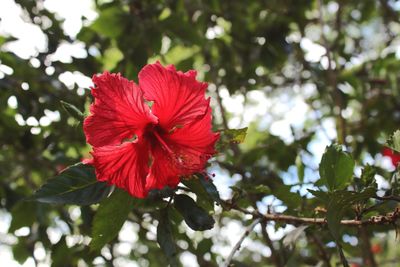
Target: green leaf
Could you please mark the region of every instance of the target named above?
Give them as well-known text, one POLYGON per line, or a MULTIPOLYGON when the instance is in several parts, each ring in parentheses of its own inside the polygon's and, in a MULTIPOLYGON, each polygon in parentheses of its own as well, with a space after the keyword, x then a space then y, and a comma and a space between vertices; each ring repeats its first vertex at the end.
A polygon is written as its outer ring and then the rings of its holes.
POLYGON ((90 27, 99 34, 106 37, 111 38, 116 38, 122 34, 124 30, 127 21, 126 18, 127 13, 120 7, 114 6, 101 11, 99 14, 99 16, 90 27))
POLYGON ((167 258, 169 262, 169 263, 172 267, 177 266, 178 266, 177 259, 177 250, 173 236, 171 226, 170 220, 168 212, 168 208, 165 208, 160 210, 160 216, 158 225, 157 230, 157 241, 167 258))
POLYGON ((30 227, 35 221, 36 219, 36 207, 37 203, 33 202, 27 202, 21 201, 16 204, 13 207, 11 211, 12 218, 9 230, 7 230, 11 233, 20 228, 26 226, 30 227))
POLYGON ((351 180, 355 163, 350 154, 343 151, 340 145, 335 145, 335 144, 326 148, 326 150, 322 158, 319 168, 320 177, 328 187, 329 191, 332 191, 336 189, 343 189, 346 185, 351 180))
POLYGON ((91 250, 99 250, 106 244, 116 237, 127 218, 129 213, 133 207, 133 203, 134 199, 126 192, 122 190, 116 190, 109 198, 105 199, 101 202, 93 220, 92 235, 92 240, 90 244, 91 250))
POLYGON ((196 177, 198 176, 194 176, 190 179, 182 181, 182 183, 186 186, 195 194, 196 194, 196 203, 201 207, 207 211, 210 212, 210 211, 214 212, 214 201, 210 196, 202 185, 199 178, 196 177))
POLYGON ((387 141, 386 143, 386 147, 387 146, 393 150, 400 152, 400 130, 398 130, 394 132, 387 141))
POLYGON ((174 206, 183 217, 187 225, 192 229, 198 231, 202 231, 207 230, 213 228, 215 222, 213 218, 208 213, 198 206, 194 200, 186 195, 180 194, 175 196, 174 201, 174 206))
POLYGON ((18 239, 18 243, 12 246, 12 250, 14 259, 20 263, 21 265, 33 254, 29 251, 28 246, 29 248, 27 237, 19 237, 18 239))
POLYGON ((303 182, 304 180, 305 167, 300 154, 298 155, 297 156, 295 162, 296 163, 298 179, 299 179, 299 182, 303 182))
POLYGON ((214 211, 214 202, 220 204, 221 200, 219 196, 219 193, 217 189, 210 178, 206 177, 202 174, 194 174, 191 179, 185 180, 181 182, 189 188, 196 194, 197 198, 197 202, 200 206, 208 211, 214 211))
POLYGON ((362 171, 361 178, 361 180, 365 186, 368 186, 373 185, 374 187, 378 187, 377 186, 375 179, 375 176, 377 172, 376 168, 370 165, 366 165, 362 171))
POLYGON ((60 101, 60 102, 62 106, 71 116, 80 121, 84 119, 85 116, 83 112, 82 112, 75 106, 69 103, 64 101, 60 101))
POLYGON ((69 248, 66 243, 66 237, 62 236, 60 240, 54 246, 53 244, 51 256, 52 266, 64 266, 65 262, 65 259, 72 259, 68 261, 71 267, 76 265, 75 261, 76 261, 73 256, 75 251, 77 247, 73 247, 69 248))
POLYGON ((326 203, 329 201, 329 196, 328 192, 314 190, 308 189, 308 191, 316 197, 320 199, 322 201, 326 203))
POLYGON ((229 129, 221 130, 220 133, 220 138, 217 144, 216 145, 217 150, 221 151, 222 150, 226 148, 231 144, 238 144, 244 142, 247 132, 247 127, 239 129, 229 129))
POLYGON ((327 205, 327 212, 326 216, 328 227, 333 237, 338 241, 340 240, 340 233, 341 227, 340 222, 343 217, 345 211, 350 207, 356 203, 364 201, 376 195, 376 188, 372 187, 369 187, 360 192, 342 191, 336 191, 329 194, 329 199, 327 205))
POLYGON ((280 185, 282 186, 277 187, 272 190, 273 195, 277 197, 279 199, 284 202, 284 204, 288 206, 289 209, 298 209, 299 206, 302 202, 302 198, 298 193, 292 192, 290 190, 290 186, 284 185, 280 185))
POLYGON ((62 204, 88 205, 96 203, 100 201, 110 193, 113 188, 104 182, 98 182, 96 179, 94 169, 92 166, 79 163, 69 167, 52 179, 51 179, 33 194, 28 200, 34 200, 45 203, 62 204))
POLYGON ((271 194, 271 190, 268 186, 261 184, 256 186, 251 190, 247 190, 249 193, 249 191, 251 192, 265 194, 271 194))
POLYGON ((103 70, 107 70, 110 71, 114 69, 117 65, 124 57, 123 53, 115 46, 111 46, 113 47, 110 47, 104 51, 102 63, 103 63, 103 70))
POLYGON ((220 195, 219 194, 218 190, 211 179, 206 177, 203 176, 205 175, 199 175, 199 180, 201 184, 204 188, 210 197, 217 203, 221 203, 220 195))
POLYGON ((156 189, 150 190, 147 198, 151 200, 156 200, 164 198, 173 196, 175 190, 168 186, 163 187, 165 188, 160 189, 156 189))

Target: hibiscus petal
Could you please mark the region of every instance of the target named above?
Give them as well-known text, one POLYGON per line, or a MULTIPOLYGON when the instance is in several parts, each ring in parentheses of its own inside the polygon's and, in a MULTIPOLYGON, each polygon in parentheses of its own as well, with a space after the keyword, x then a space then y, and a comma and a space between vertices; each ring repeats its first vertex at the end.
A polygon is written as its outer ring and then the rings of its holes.
POLYGON ((96 86, 91 92, 94 98, 94 102, 90 108, 91 115, 86 118, 84 122, 84 130, 88 143, 94 146, 116 145, 121 144, 124 139, 130 139, 135 135, 140 136, 148 123, 157 123, 157 118, 151 114, 149 107, 144 102, 142 93, 138 86, 132 81, 127 80, 119 74, 111 74, 105 71, 103 74, 93 77, 93 81, 96 86))
POLYGON ((133 142, 126 142, 117 146, 112 146, 94 147, 92 152, 93 158, 93 165, 95 166, 96 176, 99 181, 106 181, 110 184, 112 184, 129 192, 133 196, 140 198, 146 197, 148 192, 145 188, 146 177, 148 173, 149 149, 148 143, 143 140, 139 143, 138 139, 133 142))
POLYGON ((182 128, 175 129, 172 133, 163 135, 163 139, 165 143, 175 154, 173 158, 175 163, 181 175, 189 175, 194 173, 203 171, 207 162, 216 152, 214 147, 216 142, 219 138, 219 133, 212 132, 211 125, 211 109, 210 107, 204 117, 190 124, 186 125, 182 128))
POLYGON ((180 182, 178 170, 175 167, 171 162, 170 154, 165 151, 161 146, 154 146, 151 151, 152 156, 153 160, 152 164, 150 168, 149 174, 146 180, 146 190, 158 189, 162 189, 166 186, 173 188, 177 186, 180 182))
POLYGON ((154 101, 152 108, 152 113, 157 116, 161 127, 167 131, 176 126, 182 126, 190 123, 197 118, 202 117, 205 113, 209 105, 209 99, 205 99, 205 91, 207 87, 207 83, 199 82, 196 79, 196 72, 192 70, 185 73, 176 70, 172 65, 165 67, 158 63, 146 65, 139 73, 139 85, 144 93, 144 98, 149 101, 154 101))

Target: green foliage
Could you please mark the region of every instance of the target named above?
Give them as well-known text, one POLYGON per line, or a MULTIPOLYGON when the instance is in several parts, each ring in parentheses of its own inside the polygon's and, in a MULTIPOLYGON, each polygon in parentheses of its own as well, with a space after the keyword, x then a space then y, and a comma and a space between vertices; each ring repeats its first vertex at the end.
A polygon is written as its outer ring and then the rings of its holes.
POLYGON ((184 181, 183 180, 183 184, 188 187, 191 191, 195 193, 197 197, 197 203, 203 208, 210 212, 214 212, 214 203, 220 204, 221 200, 217 189, 210 178, 206 177, 202 174, 197 174, 192 176, 192 178, 184 181))
POLYGON ((344 215, 344 212, 353 205, 357 203, 365 201, 376 195, 376 188, 370 187, 360 192, 340 191, 336 191, 327 195, 329 196, 327 204, 327 215, 326 217, 329 229, 334 238, 339 242, 341 234, 340 233, 341 228, 340 222, 344 215))
POLYGON ((18 229, 22 227, 27 226, 29 227, 33 225, 33 223, 37 220, 36 215, 36 209, 37 207, 35 202, 19 202, 15 205, 14 205, 11 211, 12 219, 10 226, 8 230, 9 232, 13 232, 18 229))
POLYGON ((353 175, 353 171, 355 163, 350 154, 343 151, 341 146, 337 145, 334 145, 327 147, 325 153, 323 154, 319 168, 320 177, 324 184, 326 184, 329 190, 332 191, 338 189, 343 189, 350 181, 353 175))
POLYGON ((392 149, 400 153, 400 130, 396 130, 387 141, 386 145, 392 149))
POLYGON ((177 210, 183 217, 187 225, 192 229, 196 231, 202 231, 211 229, 214 225, 215 221, 207 212, 197 205, 195 201, 190 197, 186 195, 181 194, 174 196, 174 206, 177 210))
POLYGON ((85 116, 83 112, 82 112, 75 106, 71 104, 64 101, 60 101, 61 104, 64 109, 73 117, 80 121, 84 119, 85 116))
POLYGON ((177 257, 177 251, 171 227, 170 219, 168 213, 168 208, 165 208, 160 210, 160 216, 157 228, 157 241, 161 248, 165 254, 171 267, 179 266, 178 265, 177 260, 176 255, 177 257))
POLYGON ((92 240, 90 246, 92 250, 99 250, 105 245, 116 237, 124 223, 127 219, 129 214, 133 207, 133 198, 129 194, 124 191, 120 190, 116 190, 109 198, 103 200, 100 204, 97 210, 93 220, 92 235, 91 234, 92 240))
POLYGON ((32 195, 28 200, 34 200, 45 203, 62 204, 88 205, 97 203, 109 194, 112 188, 104 182, 98 182, 95 177, 94 168, 91 166, 80 163, 78 163, 64 170, 55 177, 51 179, 32 195))
POLYGON ((211 178, 203 176, 204 175, 199 175, 198 178, 201 184, 207 193, 210 198, 214 200, 215 203, 219 204, 221 201, 219 193, 216 187, 212 181, 211 178))
POLYGON ((304 180, 304 179, 305 166, 301 158, 301 155, 299 155, 296 157, 296 161, 295 161, 297 169, 297 174, 300 182, 303 182, 304 180))
POLYGON ((221 130, 220 133, 220 138, 216 146, 219 151, 225 150, 229 145, 234 144, 238 144, 244 142, 246 135, 247 131, 247 127, 240 129, 231 129, 221 130))

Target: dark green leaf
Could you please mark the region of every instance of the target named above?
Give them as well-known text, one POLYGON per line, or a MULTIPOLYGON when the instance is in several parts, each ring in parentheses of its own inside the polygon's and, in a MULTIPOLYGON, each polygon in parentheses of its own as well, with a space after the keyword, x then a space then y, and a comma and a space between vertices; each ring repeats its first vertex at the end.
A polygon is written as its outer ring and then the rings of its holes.
POLYGON ((30 257, 32 253, 30 252, 26 243, 27 243, 27 238, 25 237, 22 237, 18 238, 18 243, 12 247, 13 256, 15 260, 22 264, 26 261, 28 257, 30 257))
POLYGON ((38 203, 32 202, 19 202, 12 208, 11 212, 12 218, 10 227, 8 231, 11 233, 20 228, 26 226, 30 226, 35 222, 36 218, 36 204, 38 203))
POLYGON ((328 227, 330 231, 334 238, 338 241, 340 238, 340 231, 341 227, 340 222, 343 217, 345 210, 347 209, 356 203, 364 201, 376 195, 376 188, 372 187, 369 187, 364 190, 360 192, 340 191, 336 191, 329 194, 329 199, 327 205, 327 212, 326 216, 328 227))
POLYGON ((393 150, 400 152, 400 130, 398 130, 394 132, 387 141, 386 143, 386 147, 387 146, 393 150))
POLYGON ((196 194, 196 203, 201 207, 207 211, 209 212, 213 212, 214 210, 214 201, 207 192, 206 190, 201 183, 200 180, 197 175, 195 176, 194 176, 190 179, 182 181, 183 184, 189 188, 192 192, 196 194))
POLYGON ((322 158, 321 162, 319 166, 319 171, 321 179, 325 182, 329 190, 332 191, 336 189, 343 189, 350 180, 351 180, 355 163, 350 154, 343 151, 340 145, 335 145, 335 144, 326 148, 326 150, 322 158))
POLYGON ((169 262, 169 263, 172 267, 177 266, 178 266, 177 259, 177 250, 173 236, 171 228, 170 220, 168 212, 168 208, 165 208, 160 210, 160 216, 158 225, 157 230, 157 241, 167 258, 169 262))
POLYGON ((291 209, 297 209, 301 203, 302 202, 302 198, 298 193, 292 192, 290 190, 290 186, 285 185, 281 185, 281 186, 274 188, 272 191, 275 196, 282 201, 291 209))
MULTIPOLYGON (((51 259, 52 261, 52 266, 65 266, 65 263, 66 259, 70 259, 74 258, 73 257, 74 250, 77 247, 73 247, 69 248, 66 243, 66 239, 63 235, 60 240, 52 247, 51 259)), ((70 261, 68 266, 74 266, 74 262, 71 260, 70 261)))
POLYGON ((92 240, 90 246, 92 250, 99 250, 106 244, 116 237, 127 218, 129 213, 133 207, 133 203, 134 199, 126 192, 121 190, 116 190, 109 198, 105 199, 101 202, 93 220, 92 235, 92 240))
POLYGON ((27 200, 34 200, 45 203, 64 204, 88 205, 97 203, 109 194, 112 188, 104 182, 98 182, 96 179, 94 169, 92 166, 79 163, 69 167, 52 179, 51 179, 37 191, 27 200))
POLYGON ((148 195, 148 199, 154 200, 159 199, 160 199, 173 196, 175 190, 169 187, 170 186, 165 186, 165 187, 159 190, 158 189, 150 190, 149 194, 148 195))
POLYGON ((202 207, 208 211, 214 211, 214 202, 219 204, 221 201, 219 195, 219 193, 217 189, 210 178, 206 177, 202 174, 197 174, 192 176, 192 178, 181 182, 193 191, 197 197, 197 203, 202 207))
POLYGON ((197 250, 196 250, 200 255, 204 255, 205 253, 210 252, 211 248, 213 244, 212 239, 208 238, 204 238, 203 240, 199 242, 197 246, 197 250))
POLYGON ((208 213, 198 206, 194 200, 186 195, 180 194, 175 196, 174 201, 174 206, 179 212, 183 217, 187 225, 194 230, 202 231, 207 230, 212 228, 215 222, 213 218, 208 213))
POLYGON ((80 121, 84 119, 84 113, 80 111, 77 107, 71 104, 64 101, 60 101, 62 105, 63 108, 73 117, 80 121))
POLYGON ((199 175, 199 178, 200 182, 205 189, 208 194, 216 203, 220 203, 221 201, 219 193, 216 187, 210 178, 206 177, 202 176, 204 175, 199 175))
POLYGON ((308 189, 308 191, 316 197, 320 199, 322 201, 326 203, 329 201, 329 196, 328 192, 314 190, 308 189))

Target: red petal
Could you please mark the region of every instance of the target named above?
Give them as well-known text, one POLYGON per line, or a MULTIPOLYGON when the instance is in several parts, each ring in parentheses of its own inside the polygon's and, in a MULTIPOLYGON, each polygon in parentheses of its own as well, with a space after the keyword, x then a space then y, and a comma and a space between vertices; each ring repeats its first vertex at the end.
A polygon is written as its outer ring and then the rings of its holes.
POLYGON ((391 157, 390 158, 392 162, 392 164, 395 168, 400 162, 400 153, 398 153, 387 147, 384 147, 382 152, 383 156, 391 157))
POLYGON ((158 63, 146 65, 139 73, 139 87, 143 90, 145 100, 154 101, 152 108, 152 113, 158 117, 161 127, 168 130, 178 125, 182 126, 191 122, 197 118, 204 115, 209 105, 209 99, 205 100, 205 91, 207 87, 207 83, 198 82, 195 77, 197 72, 191 71, 185 73, 177 72, 172 65, 165 67, 158 63))
POLYGON ((110 184, 112 184, 129 192, 133 196, 140 198, 143 198, 147 196, 147 190, 145 190, 145 181, 148 173, 149 149, 148 143, 143 140, 139 143, 137 138, 134 142, 126 142, 117 146, 112 146, 94 147, 92 153, 94 160, 94 164, 96 172, 96 176, 99 181, 106 181, 110 184))
POLYGON ((211 125, 211 107, 204 117, 190 124, 186 125, 182 129, 177 129, 170 134, 164 135, 164 141, 175 154, 175 163, 181 175, 189 175, 194 173, 203 171, 208 160, 216 152, 214 148, 216 142, 219 138, 219 133, 212 132, 211 125))
POLYGON ((166 186, 173 188, 177 186, 180 182, 178 170, 174 166, 171 162, 170 155, 163 150, 161 146, 154 146, 152 150, 153 163, 151 165, 149 174, 146 181, 146 190, 158 189, 162 189, 166 186))
POLYGON ((135 134, 140 136, 145 126, 150 123, 156 123, 157 119, 150 111, 149 107, 144 103, 142 93, 138 86, 132 81, 127 80, 119 74, 111 74, 105 71, 103 74, 93 77, 93 81, 96 86, 91 92, 95 99, 90 109, 91 115, 84 120, 84 131, 86 135, 87 142, 94 146, 116 145, 121 144, 123 140, 132 138, 135 134))

